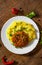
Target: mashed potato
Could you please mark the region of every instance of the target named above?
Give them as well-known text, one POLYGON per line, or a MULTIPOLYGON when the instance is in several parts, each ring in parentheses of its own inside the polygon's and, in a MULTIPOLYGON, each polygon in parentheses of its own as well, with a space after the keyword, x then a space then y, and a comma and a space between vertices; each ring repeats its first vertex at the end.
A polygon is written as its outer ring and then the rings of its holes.
POLYGON ((8 39, 12 42, 12 35, 16 33, 18 31, 23 31, 28 34, 29 38, 29 42, 35 39, 36 37, 36 31, 32 24, 24 22, 25 21, 14 21, 8 26, 10 27, 7 27, 6 31, 6 35, 8 39))

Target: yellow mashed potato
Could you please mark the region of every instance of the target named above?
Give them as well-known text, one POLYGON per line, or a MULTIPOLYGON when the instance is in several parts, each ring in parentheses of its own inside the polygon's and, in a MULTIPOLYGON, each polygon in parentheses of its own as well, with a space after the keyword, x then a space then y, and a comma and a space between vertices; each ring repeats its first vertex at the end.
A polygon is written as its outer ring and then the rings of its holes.
POLYGON ((8 26, 10 27, 7 27, 6 31, 6 35, 8 39, 12 42, 12 35, 16 33, 18 31, 23 31, 28 34, 29 38, 29 41, 31 41, 35 39, 36 37, 36 31, 32 24, 24 22, 25 21, 21 21, 17 20, 19 21, 14 21, 8 26))

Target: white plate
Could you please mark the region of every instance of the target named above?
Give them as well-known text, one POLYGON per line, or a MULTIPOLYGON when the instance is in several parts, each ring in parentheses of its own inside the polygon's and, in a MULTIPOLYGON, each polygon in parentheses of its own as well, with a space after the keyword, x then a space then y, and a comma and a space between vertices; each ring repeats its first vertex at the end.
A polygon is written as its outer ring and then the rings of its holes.
POLYGON ((23 16, 16 16, 11 18, 4 24, 4 25, 1 31, 1 38, 4 45, 8 50, 16 54, 25 54, 30 52, 37 46, 40 36, 39 29, 35 22, 31 19, 27 17, 23 16), (37 31, 36 33, 37 35, 37 39, 35 39, 35 40, 31 42, 31 44, 25 47, 21 48, 15 48, 15 46, 13 46, 7 38, 6 35, 6 30, 9 25, 14 21, 16 20, 20 20, 28 22, 26 23, 31 23, 37 31))

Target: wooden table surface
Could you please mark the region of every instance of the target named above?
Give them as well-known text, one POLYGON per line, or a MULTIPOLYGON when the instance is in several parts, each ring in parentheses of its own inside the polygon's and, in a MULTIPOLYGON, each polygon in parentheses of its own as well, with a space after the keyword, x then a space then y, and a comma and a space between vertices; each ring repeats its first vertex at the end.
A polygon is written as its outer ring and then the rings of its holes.
MULTIPOLYGON (((41 32, 42 28, 42 0, 0 0, 0 33, 1 33, 1 29, 4 23, 10 18, 14 16, 15 16, 15 15, 11 13, 11 9, 14 7, 18 9, 22 8, 24 12, 24 14, 27 14, 31 12, 31 11, 35 11, 37 14, 37 16, 32 19, 37 23, 37 24, 41 32)), ((0 35, 0 60, 5 54, 6 56, 9 60, 13 58, 16 62, 12 65, 42 65, 42 44, 41 46, 39 42, 37 46, 32 52, 28 53, 30 54, 20 55, 14 54, 7 50, 4 46, 1 40, 1 34, 0 35)), ((0 65, 4 65, 2 61, 1 60, 0 65)), ((23 15, 22 12, 21 14, 23 15)))

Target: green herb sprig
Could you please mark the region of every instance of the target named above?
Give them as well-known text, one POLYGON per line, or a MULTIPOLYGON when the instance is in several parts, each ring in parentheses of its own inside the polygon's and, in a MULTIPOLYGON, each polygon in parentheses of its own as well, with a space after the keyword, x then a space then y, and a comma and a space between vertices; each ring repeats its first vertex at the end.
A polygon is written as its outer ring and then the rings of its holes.
POLYGON ((36 14, 33 10, 32 12, 31 12, 27 15, 26 16, 30 18, 32 18, 37 15, 36 14))
POLYGON ((40 40, 40 44, 42 44, 42 31, 40 31, 41 36, 40 40))

